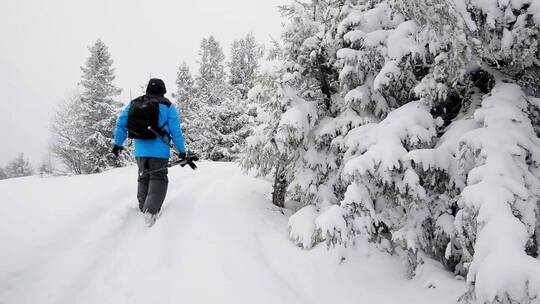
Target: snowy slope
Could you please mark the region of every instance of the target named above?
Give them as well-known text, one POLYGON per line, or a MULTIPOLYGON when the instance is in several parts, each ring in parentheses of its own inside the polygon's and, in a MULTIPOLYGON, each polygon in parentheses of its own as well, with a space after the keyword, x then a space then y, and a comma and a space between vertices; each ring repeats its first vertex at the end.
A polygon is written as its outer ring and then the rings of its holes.
POLYGON ((233 163, 202 163, 199 171, 177 168, 171 170, 169 191, 162 215, 154 227, 145 228, 135 203, 136 169, 132 167, 114 170, 101 174, 85 176, 44 178, 34 177, 0 181, 0 247, 0 304, 31 303, 310 303, 454 303, 463 292, 463 283, 427 262, 415 279, 407 281, 405 264, 402 258, 384 254, 363 243, 345 252, 327 251, 323 245, 308 251, 297 248, 287 238, 287 217, 271 206, 266 197, 271 191, 270 183, 243 175, 233 163), (348 258, 340 264, 341 254, 348 258))

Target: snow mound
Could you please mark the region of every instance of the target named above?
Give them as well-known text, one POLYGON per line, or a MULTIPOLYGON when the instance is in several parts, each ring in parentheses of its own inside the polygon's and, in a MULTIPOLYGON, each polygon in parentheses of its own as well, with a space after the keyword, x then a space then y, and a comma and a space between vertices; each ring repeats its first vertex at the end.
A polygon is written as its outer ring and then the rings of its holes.
POLYGON ((304 207, 291 216, 288 221, 289 232, 289 236, 292 241, 303 248, 308 249, 313 247, 317 242, 317 229, 315 221, 319 213, 315 205, 309 205, 304 207))

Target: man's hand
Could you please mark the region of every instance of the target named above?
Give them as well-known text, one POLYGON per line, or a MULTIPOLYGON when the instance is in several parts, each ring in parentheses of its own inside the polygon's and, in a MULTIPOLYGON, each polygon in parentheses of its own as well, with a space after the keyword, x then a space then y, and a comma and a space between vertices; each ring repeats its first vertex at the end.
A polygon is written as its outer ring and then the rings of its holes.
POLYGON ((111 152, 113 154, 117 157, 118 157, 123 149, 123 147, 116 145, 115 144, 111 152))
POLYGON ((183 160, 184 159, 186 159, 186 153, 184 152, 180 152, 177 154, 179 158, 183 160))

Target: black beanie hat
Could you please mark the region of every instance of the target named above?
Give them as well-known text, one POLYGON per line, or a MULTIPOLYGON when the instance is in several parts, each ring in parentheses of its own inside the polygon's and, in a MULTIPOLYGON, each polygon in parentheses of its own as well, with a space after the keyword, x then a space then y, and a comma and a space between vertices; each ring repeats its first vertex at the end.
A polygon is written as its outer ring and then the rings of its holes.
POLYGON ((146 94, 150 94, 159 95, 163 96, 167 91, 164 83, 161 79, 153 78, 151 80, 150 78, 148 85, 147 84, 146 94))

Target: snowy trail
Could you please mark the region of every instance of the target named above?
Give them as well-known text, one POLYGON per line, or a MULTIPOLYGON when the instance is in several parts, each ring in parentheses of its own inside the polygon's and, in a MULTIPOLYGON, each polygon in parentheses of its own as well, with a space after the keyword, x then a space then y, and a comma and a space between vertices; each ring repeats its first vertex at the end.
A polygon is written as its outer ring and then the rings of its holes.
POLYGON ((135 203, 136 172, 134 167, 114 170, 99 175, 46 178, 33 177, 0 182, 0 193, 7 193, 0 203, 2 210, 9 210, 0 214, 0 303, 286 303, 358 303, 360 299, 373 303, 454 303, 464 287, 449 275, 430 266, 414 280, 406 280, 404 263, 401 259, 385 255, 366 245, 350 250, 344 263, 340 264, 337 250, 327 252, 323 245, 309 251, 300 250, 287 240, 286 217, 268 203, 265 197, 272 190, 267 182, 242 175, 234 164, 202 163, 199 171, 177 168, 171 169, 169 193, 161 217, 153 227, 145 228, 135 203), (426 288, 430 284, 438 288, 426 288))

